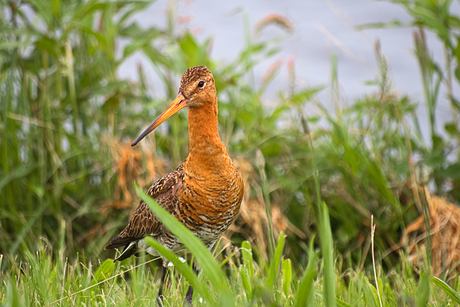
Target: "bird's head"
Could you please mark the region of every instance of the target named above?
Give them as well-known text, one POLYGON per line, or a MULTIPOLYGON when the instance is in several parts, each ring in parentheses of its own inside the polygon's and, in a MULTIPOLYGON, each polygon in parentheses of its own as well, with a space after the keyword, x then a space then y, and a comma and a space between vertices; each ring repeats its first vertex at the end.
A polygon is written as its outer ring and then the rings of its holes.
POLYGON ((188 69, 184 74, 181 79, 178 96, 182 94, 188 101, 187 106, 192 108, 199 107, 208 102, 212 102, 215 98, 216 94, 214 79, 212 73, 206 67, 202 66, 197 66, 188 69))
POLYGON ((205 107, 207 104, 215 101, 216 93, 214 79, 212 73, 205 66, 198 66, 187 69, 181 79, 178 95, 177 96, 169 107, 130 145, 134 146, 167 119, 174 114, 185 107, 196 108, 205 107))

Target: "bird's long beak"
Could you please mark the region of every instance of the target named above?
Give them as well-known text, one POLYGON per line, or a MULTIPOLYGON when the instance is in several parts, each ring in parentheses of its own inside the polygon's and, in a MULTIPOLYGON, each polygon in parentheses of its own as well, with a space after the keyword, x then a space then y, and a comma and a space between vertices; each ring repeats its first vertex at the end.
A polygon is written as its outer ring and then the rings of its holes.
POLYGON ((172 103, 154 122, 131 144, 131 146, 135 146, 136 145, 146 136, 156 128, 167 119, 174 114, 183 108, 188 106, 188 101, 183 95, 180 91, 179 93, 175 99, 172 103))

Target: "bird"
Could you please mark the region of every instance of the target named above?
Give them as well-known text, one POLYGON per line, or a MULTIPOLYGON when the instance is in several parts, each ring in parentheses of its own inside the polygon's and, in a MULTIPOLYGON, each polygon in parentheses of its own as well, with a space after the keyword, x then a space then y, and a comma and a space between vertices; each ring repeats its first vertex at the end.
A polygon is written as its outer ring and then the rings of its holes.
MULTIPOLYGON (((217 94, 214 77, 208 68, 204 66, 196 66, 186 70, 181 79, 177 96, 169 107, 147 128, 140 135, 130 146, 135 146, 152 131, 171 116, 182 109, 188 106, 189 154, 185 160, 178 168, 157 181, 148 189, 147 194, 152 198, 196 235, 205 245, 208 249, 212 248, 223 233, 232 223, 238 215, 243 197, 244 183, 241 175, 235 166, 219 136, 218 127, 218 111, 217 94)), ((120 261, 137 254, 142 250, 153 256, 161 256, 156 250, 146 244, 144 237, 149 236, 154 238, 165 247, 175 253, 179 252, 184 249, 183 245, 161 222, 152 212, 143 200, 141 201, 126 227, 105 246, 106 250, 120 247, 124 248, 121 255, 113 261, 120 261)), ((167 261, 163 259, 163 267, 160 285, 157 298, 157 304, 161 306, 164 302, 163 291, 163 286, 167 270, 167 261)), ((193 288, 190 284, 183 304, 191 305, 193 294, 193 288)), ((199 271, 194 266, 195 274, 199 271)))

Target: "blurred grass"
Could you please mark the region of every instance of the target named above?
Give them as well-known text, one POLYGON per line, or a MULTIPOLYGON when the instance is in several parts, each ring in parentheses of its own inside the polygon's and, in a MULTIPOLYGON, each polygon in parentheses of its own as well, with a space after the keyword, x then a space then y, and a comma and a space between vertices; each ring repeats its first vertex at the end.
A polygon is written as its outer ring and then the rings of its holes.
MULTIPOLYGON (((302 87, 295 78, 295 63, 274 62, 259 85, 254 82, 253 72, 258 62, 267 61, 282 48, 282 37, 262 40, 259 35, 269 25, 277 25, 288 33, 292 30, 289 20, 277 15, 269 15, 258 23, 255 29, 245 28, 246 45, 233 60, 217 61, 210 57, 211 39, 200 40, 176 23, 175 2, 169 3, 166 26, 143 27, 133 17, 154 1, 52 1, 36 0, 24 2, 0 0, 0 254, 1 275, 0 301, 7 306, 46 305, 70 295, 59 304, 147 305, 152 298, 153 265, 134 267, 147 259, 131 259, 112 267, 101 260, 113 256, 101 251, 106 242, 126 224, 130 210, 138 201, 131 183, 135 180, 144 186, 181 164, 188 152, 188 136, 185 112, 172 118, 139 148, 131 149, 128 144, 175 95, 181 74, 190 66, 207 65, 214 74, 219 97, 219 120, 222 138, 247 182, 242 215, 228 236, 241 250, 228 247, 217 253, 217 259, 226 263, 223 270, 234 305, 360 305, 379 306, 376 281, 384 306, 423 306, 427 301, 437 306, 447 306, 459 287, 457 277, 450 278, 448 287, 431 277, 429 266, 414 269, 404 255, 408 247, 402 243, 406 226, 422 214, 427 222, 430 215, 427 203, 420 200, 415 187, 409 188, 409 199, 401 200, 408 183, 433 187, 433 192, 457 204, 460 199, 459 127, 458 120, 460 104, 453 91, 460 81, 459 18, 451 9, 452 1, 394 1, 410 13, 414 27, 414 53, 420 68, 420 80, 426 97, 418 102, 396 92, 391 83, 389 64, 376 43, 376 60, 380 73, 368 83, 375 92, 357 99, 351 106, 341 106, 337 74, 337 57, 331 59, 331 103, 318 101, 316 94, 326 86, 302 87), (117 68, 134 52, 142 52, 148 59, 162 81, 166 97, 152 95, 142 66, 138 67, 139 82, 123 80, 117 76, 117 68), (266 106, 265 91, 286 63, 289 73, 290 86, 279 90, 276 102, 266 106), (436 110, 442 97, 448 97, 452 110, 452 119, 441 132, 436 120, 436 110), (434 58, 425 37, 425 31, 433 31, 445 47, 445 60, 434 58), (375 281, 370 256, 371 214, 377 227, 375 234, 377 273, 375 281), (429 139, 423 137, 417 112, 419 105, 428 109, 429 139), (99 285, 109 274, 121 274, 99 285), (328 111, 330 105, 334 106, 335 113, 328 111), (130 268, 127 274, 118 273, 130 268)), ((175 272, 169 277, 172 285, 165 295, 173 305, 181 304, 188 284, 175 272)), ((431 245, 427 243, 426 260, 431 258, 431 245)), ((205 282, 207 273, 193 282, 205 282)), ((381 24, 362 27, 388 26, 381 24)))

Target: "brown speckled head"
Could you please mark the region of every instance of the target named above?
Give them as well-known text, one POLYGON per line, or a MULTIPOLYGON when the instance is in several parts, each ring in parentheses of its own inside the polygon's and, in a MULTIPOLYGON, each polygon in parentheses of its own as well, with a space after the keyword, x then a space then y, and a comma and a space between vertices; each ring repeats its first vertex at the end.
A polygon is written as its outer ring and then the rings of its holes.
POLYGON ((146 136, 167 119, 175 113, 186 107, 196 110, 203 109, 208 109, 212 110, 212 113, 217 114, 217 101, 216 90, 213 75, 205 66, 197 66, 187 69, 181 79, 178 95, 169 107, 148 127, 141 134, 130 146, 134 146, 142 140, 146 136))
POLYGON ((185 98, 189 100, 188 105, 190 107, 197 107, 201 106, 202 102, 215 100, 216 92, 214 80, 213 76, 209 69, 204 66, 198 66, 187 69, 181 79, 179 90, 180 94, 181 92, 185 98))

